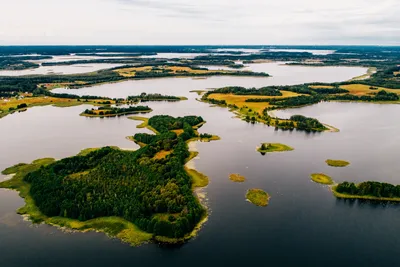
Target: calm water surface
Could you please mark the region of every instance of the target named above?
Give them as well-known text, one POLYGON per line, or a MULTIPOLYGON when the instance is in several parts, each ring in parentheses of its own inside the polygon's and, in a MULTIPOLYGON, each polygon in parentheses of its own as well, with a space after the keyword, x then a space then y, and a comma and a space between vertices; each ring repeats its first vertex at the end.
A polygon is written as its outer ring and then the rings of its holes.
POLYGON ((4 70, 0 71, 0 76, 13 76, 34 75, 65 74, 69 74, 86 73, 104 69, 112 68, 123 65, 121 64, 112 64, 102 63, 100 64, 83 64, 69 65, 47 66, 41 66, 37 68, 33 69, 19 70, 4 70))
POLYGON ((271 85, 291 85, 303 83, 320 81, 321 82, 334 82, 348 80, 356 76, 364 75, 368 68, 354 67, 314 67, 292 66, 274 62, 275 63, 269 63, 249 64, 246 69, 258 72, 264 72, 269 73, 273 77, 250 77, 228 76, 216 76, 204 78, 195 78, 191 77, 181 78, 174 77, 170 78, 138 80, 112 84, 107 84, 74 90, 72 89, 56 89, 52 92, 59 93, 68 93, 80 95, 97 95, 109 97, 125 97, 129 95, 136 94, 148 90, 156 93, 181 95, 191 90, 218 88, 226 86, 260 87, 271 85))
MULTIPOLYGON (((156 91, 188 96, 189 100, 176 103, 146 103, 154 109, 153 113, 146 115, 165 114, 179 116, 192 114, 201 115, 207 122, 200 131, 219 135, 223 139, 210 143, 197 143, 196 147, 200 153, 194 161, 196 168, 210 177, 210 184, 206 189, 210 213, 209 220, 196 238, 183 246, 168 248, 152 244, 134 248, 96 233, 65 233, 47 225, 33 226, 14 213, 23 203, 16 192, 0 190, 0 266, 196 266, 248 266, 252 264, 275 266, 343 266, 399 266, 397 254, 400 249, 400 210, 398 205, 336 200, 327 187, 311 182, 309 175, 316 172, 325 172, 338 182, 346 180, 357 181, 371 180, 386 181, 399 184, 400 166, 397 162, 400 148, 400 125, 396 122, 400 109, 400 105, 386 105, 343 103, 324 103, 295 110, 281 111, 279 115, 301 114, 315 117, 340 129, 339 133, 306 134, 302 132, 277 131, 264 125, 258 124, 253 125, 234 118, 228 110, 196 101, 197 94, 188 92, 194 87, 192 79, 174 79, 176 87, 167 79, 155 79, 145 86, 142 81, 127 82, 109 85, 107 89, 100 86, 81 90, 102 95, 108 90, 110 96, 117 96, 156 91), (264 208, 257 207, 245 201, 246 190, 253 187, 265 189, 272 196, 269 206, 264 208), (295 151, 262 156, 254 150, 262 142, 281 142, 294 147, 295 151), (346 159, 352 163, 346 168, 330 168, 323 162, 328 158, 346 159), (247 177, 247 181, 242 184, 231 183, 229 173, 239 173, 247 177)), ((59 158, 74 155, 84 148, 111 145, 132 149, 138 148, 135 144, 126 140, 125 136, 147 130, 135 128, 138 123, 125 117, 105 119, 79 117, 79 113, 88 106, 61 108, 47 106, 32 108, 25 112, 8 116, 0 120, 0 146, 4 152, 0 154, 0 169, 19 162, 29 162, 35 159, 48 156, 59 158)), ((249 78, 247 86, 253 86, 254 79, 249 78)), ((203 89, 199 83, 197 89, 203 89)))

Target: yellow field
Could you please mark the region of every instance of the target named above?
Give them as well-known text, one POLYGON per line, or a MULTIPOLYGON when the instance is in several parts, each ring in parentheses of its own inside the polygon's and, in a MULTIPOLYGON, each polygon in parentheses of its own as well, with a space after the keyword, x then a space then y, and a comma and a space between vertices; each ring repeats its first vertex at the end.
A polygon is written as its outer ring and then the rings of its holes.
POLYGON ((257 98, 265 99, 274 98, 279 98, 294 97, 302 95, 300 94, 288 91, 281 91, 282 95, 283 96, 271 96, 249 95, 244 95, 222 94, 210 94, 207 98, 218 100, 225 100, 227 104, 235 105, 241 108, 245 106, 261 114, 262 112, 265 108, 270 106, 269 103, 265 102, 245 102, 246 99, 257 98))
POLYGON ((400 90, 390 89, 382 87, 373 87, 378 89, 372 90, 369 88, 372 86, 360 84, 351 84, 347 85, 343 85, 339 87, 347 90, 350 91, 350 94, 359 96, 364 95, 370 95, 379 91, 380 90, 384 90, 388 92, 392 92, 398 94, 400 93, 400 90))
POLYGON ((160 151, 157 153, 156 154, 153 158, 154 160, 158 160, 166 158, 166 156, 167 156, 173 152, 171 149, 171 151, 167 151, 164 150, 160 151))
POLYGON ((185 169, 187 173, 192 179, 192 186, 193 190, 195 188, 204 187, 208 185, 209 184, 209 180, 208 176, 207 176, 202 173, 201 173, 194 169, 191 169, 187 167, 185 167, 185 169))
POLYGON ((335 88, 333 86, 325 85, 313 85, 309 86, 310 88, 315 89, 331 89, 335 88))
POLYGON ((182 134, 184 131, 183 129, 179 129, 175 130, 172 130, 172 132, 175 132, 178 136, 182 134))
POLYGON ((50 90, 57 88, 61 88, 68 87, 70 85, 76 84, 80 84, 82 85, 86 84, 86 82, 80 81, 76 81, 74 82, 56 83, 50 83, 42 84, 38 84, 38 87, 42 87, 42 85, 45 89, 50 90))
POLYGON ((196 70, 189 67, 179 66, 159 66, 155 67, 151 66, 145 66, 143 67, 136 67, 124 68, 115 70, 118 74, 124 77, 134 77, 136 76, 136 72, 153 72, 158 73, 163 71, 167 71, 170 73, 178 75, 181 73, 186 73, 195 74, 202 75, 200 74, 221 73, 233 73, 237 71, 232 71, 210 70, 196 70))

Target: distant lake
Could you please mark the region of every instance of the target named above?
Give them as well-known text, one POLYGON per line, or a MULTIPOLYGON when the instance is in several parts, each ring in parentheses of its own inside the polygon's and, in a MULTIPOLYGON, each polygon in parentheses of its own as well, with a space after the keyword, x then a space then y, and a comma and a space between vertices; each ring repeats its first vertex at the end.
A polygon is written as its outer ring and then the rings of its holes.
POLYGON ((100 64, 84 64, 68 65, 46 66, 41 66, 37 68, 32 69, 20 70, 0 70, 0 76, 13 76, 34 75, 39 75, 62 74, 69 74, 86 73, 104 69, 112 68, 123 65, 121 64, 112 64, 102 63, 100 64))
POLYGON ((297 53, 306 52, 316 55, 325 55, 332 54, 336 51, 334 50, 321 50, 303 49, 268 49, 268 51, 273 52, 299 52, 297 53))
POLYGON ((154 93, 170 94, 181 95, 189 90, 217 88, 228 86, 261 87, 271 85, 291 85, 317 81, 324 82, 334 82, 348 80, 356 76, 364 75, 368 68, 356 67, 309 67, 284 65, 284 62, 267 63, 249 64, 245 69, 257 72, 264 72, 269 73, 273 77, 251 77, 229 76, 216 76, 201 78, 185 77, 161 78, 142 80, 129 81, 111 84, 106 84, 79 89, 56 89, 52 92, 59 93, 68 93, 80 95, 97 95, 109 97, 123 97, 140 93, 148 90, 154 93))
MULTIPOLYGON (((222 140, 209 143, 195 143, 200 155, 193 161, 196 168, 210 177, 210 184, 205 190, 210 213, 209 219, 197 237, 183 246, 167 247, 149 244, 134 248, 99 233, 66 233, 47 225, 33 226, 14 212, 24 203, 15 192, 0 190, 0 266, 15 267, 58 266, 166 266, 267 266, 350 266, 397 266, 399 262, 397 254, 400 249, 399 205, 338 200, 333 196, 328 187, 310 181, 310 173, 322 172, 331 176, 337 182, 374 180, 400 184, 398 157, 400 146, 398 115, 400 111, 400 105, 385 105, 361 103, 323 103, 298 109, 278 111, 280 116, 299 114, 315 117, 340 129, 339 133, 325 133, 307 134, 303 132, 278 131, 261 124, 250 124, 236 118, 227 108, 212 107, 208 104, 196 101, 197 95, 188 91, 225 85, 262 86, 272 84, 289 84, 298 81, 308 82, 324 79, 334 81, 358 76, 358 68, 322 68, 327 74, 314 77, 320 68, 278 66, 273 68, 288 68, 289 73, 271 72, 272 78, 231 77, 211 77, 205 80, 194 80, 190 78, 176 78, 130 81, 75 90, 55 90, 65 92, 120 97, 145 92, 157 92, 189 97, 188 101, 147 103, 155 111, 146 115, 167 114, 174 116, 201 115, 207 122, 199 131, 220 135, 222 140), (262 188, 272 196, 268 207, 260 208, 245 201, 245 193, 248 188, 262 188), (262 142, 279 142, 294 147, 295 151, 262 155, 254 150, 262 142), (349 160, 351 164, 345 168, 331 168, 323 162, 328 158, 349 160), (230 173, 238 173, 248 178, 244 184, 232 183, 228 178, 230 173)), ((135 150, 138 146, 124 137, 149 130, 135 128, 140 123, 123 117, 102 119, 81 117, 79 113, 90 106, 84 106, 58 108, 49 106, 29 108, 26 112, 12 114, 0 119, 0 146, 5 153, 0 153, 0 169, 21 162, 28 162, 41 157, 61 158, 74 155, 84 148, 112 145, 135 150)))

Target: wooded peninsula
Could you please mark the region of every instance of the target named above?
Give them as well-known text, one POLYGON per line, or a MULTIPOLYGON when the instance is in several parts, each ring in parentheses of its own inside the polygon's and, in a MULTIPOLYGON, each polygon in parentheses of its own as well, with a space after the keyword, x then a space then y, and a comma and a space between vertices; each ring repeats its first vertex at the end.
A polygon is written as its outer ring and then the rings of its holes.
POLYGON ((91 150, 76 156, 56 161, 52 159, 39 160, 29 164, 19 164, 3 171, 4 174, 17 173, 11 180, 0 183, 0 187, 18 190, 27 203, 19 212, 28 215, 34 223, 44 222, 79 230, 93 229, 106 232, 134 245, 143 241, 152 240, 170 243, 182 242, 190 237, 206 215, 206 210, 193 193, 194 179, 184 166, 191 155, 186 142, 199 137, 196 129, 205 122, 201 117, 189 116, 176 118, 164 115, 151 117, 147 124, 157 131, 156 135, 140 133, 134 135, 134 140, 145 145, 136 151, 126 151, 109 147, 91 150), (179 135, 173 130, 182 130, 179 135))

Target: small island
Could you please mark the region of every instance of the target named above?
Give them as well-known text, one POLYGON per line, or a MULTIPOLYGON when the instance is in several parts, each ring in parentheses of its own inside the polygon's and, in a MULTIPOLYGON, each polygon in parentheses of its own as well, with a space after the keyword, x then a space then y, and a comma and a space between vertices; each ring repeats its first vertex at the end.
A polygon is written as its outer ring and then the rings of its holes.
POLYGON ((135 246, 144 242, 153 241, 164 243, 181 243, 193 237, 207 217, 207 210, 201 203, 194 189, 208 185, 208 177, 195 170, 185 167, 186 163, 197 154, 189 151, 187 143, 193 138, 199 138, 195 128, 204 123, 203 117, 189 116, 175 118, 167 115, 158 115, 143 121, 158 134, 136 133, 132 139, 142 144, 141 148, 135 151, 123 150, 111 147, 84 149, 77 156, 56 160, 49 158, 37 160, 29 164, 18 164, 3 171, 4 174, 15 174, 11 179, 0 183, 0 188, 7 188, 19 191, 20 195, 25 199, 26 205, 18 210, 19 214, 27 215, 33 223, 43 223, 80 231, 100 231, 135 246), (173 129, 182 129, 182 133, 178 136, 173 129))
POLYGON ((199 135, 199 138, 201 142, 205 142, 216 141, 221 139, 220 137, 216 135, 212 135, 207 133, 204 133, 199 135))
POLYGON ((112 107, 108 106, 105 106, 101 107, 96 108, 98 109, 91 108, 93 109, 86 109, 83 113, 79 114, 82 116, 91 117, 113 117, 117 116, 134 114, 141 113, 148 113, 152 111, 152 109, 147 106, 131 106, 126 108, 112 107))
POLYGON ((333 181, 330 176, 321 173, 317 173, 315 174, 311 174, 311 180, 317 183, 328 185, 332 185, 333 183, 333 181))
POLYGON ((138 103, 136 102, 162 101, 167 101, 172 102, 184 100, 188 100, 187 99, 186 97, 180 97, 167 95, 163 95, 156 93, 152 94, 148 94, 144 92, 139 95, 128 96, 126 100, 126 101, 131 102, 138 103))
POLYGON ((291 151, 295 149, 291 147, 284 144, 278 143, 262 143, 260 147, 257 148, 257 151, 261 153, 263 153, 278 152, 291 151))
POLYGON ((338 198, 351 199, 360 199, 382 201, 387 201, 400 202, 400 185, 394 185, 386 183, 371 181, 364 182, 357 184, 350 182, 345 181, 336 185, 332 187, 332 191, 334 195, 338 198))
POLYGON ((230 177, 230 180, 234 182, 238 182, 240 183, 245 182, 246 178, 245 177, 240 175, 241 174, 230 174, 229 179, 230 177))
POLYGON ((345 167, 349 165, 351 163, 343 160, 338 160, 328 159, 327 161, 326 159, 326 163, 330 166, 335 167, 345 167))
POLYGON ((250 202, 257 206, 267 206, 269 202, 270 197, 269 194, 264 191, 260 189, 249 189, 246 194, 246 199, 250 202))

